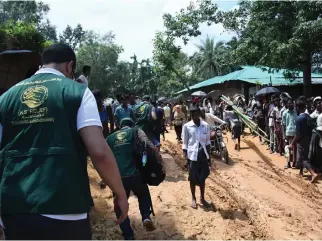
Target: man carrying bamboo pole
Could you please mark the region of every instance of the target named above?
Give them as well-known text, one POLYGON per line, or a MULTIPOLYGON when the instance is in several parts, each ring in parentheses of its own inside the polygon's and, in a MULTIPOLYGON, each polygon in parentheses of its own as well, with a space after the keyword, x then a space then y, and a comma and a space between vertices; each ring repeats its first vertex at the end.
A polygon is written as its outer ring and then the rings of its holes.
POLYGON ((235 143, 235 150, 241 151, 240 150, 240 138, 242 131, 242 126, 241 122, 238 117, 233 110, 232 106, 230 105, 228 105, 225 111, 226 117, 229 121, 230 123, 232 134, 232 138, 235 143), (236 140, 237 138, 237 142, 236 144, 236 140))

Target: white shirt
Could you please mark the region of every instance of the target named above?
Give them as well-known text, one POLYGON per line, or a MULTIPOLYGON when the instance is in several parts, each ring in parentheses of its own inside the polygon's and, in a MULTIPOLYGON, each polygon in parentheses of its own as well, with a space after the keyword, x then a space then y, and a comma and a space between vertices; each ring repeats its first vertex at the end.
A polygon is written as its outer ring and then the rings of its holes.
POLYGON ((220 124, 224 124, 227 122, 225 122, 216 116, 210 113, 205 113, 205 121, 211 126, 213 126, 215 122, 220 124))
POLYGON ((320 114, 316 109, 314 112, 310 114, 310 117, 314 119, 318 117, 320 114))
POLYGON ((77 83, 84 84, 87 88, 88 86, 88 79, 83 75, 81 75, 76 79, 82 81, 77 83))
POLYGON ((164 112, 165 118, 169 118, 171 115, 171 111, 170 107, 166 106, 164 108, 164 112))
MULTIPOLYGON (((98 126, 102 127, 98 110, 95 98, 91 91, 86 87, 82 100, 81 104, 78 110, 77 117, 77 131, 85 127, 92 126, 98 126)), ((54 219, 65 220, 79 220, 87 218, 87 213, 81 213, 83 214, 57 215, 51 215, 44 214, 42 215, 54 219)), ((35 75, 40 74, 49 73, 66 77, 62 73, 54 69, 50 68, 43 68, 35 73, 35 75)), ((0 123, 0 141, 2 138, 2 126, 0 123)), ((0 223, 1 225, 1 218, 0 223)))
POLYGON ((192 161, 197 161, 198 156, 199 144, 201 145, 204 150, 205 153, 207 158, 209 159, 209 155, 206 149, 206 145, 210 145, 210 129, 209 125, 205 122, 201 120, 199 128, 193 121, 190 121, 183 126, 182 136, 183 144, 182 148, 187 151, 187 158, 192 161))

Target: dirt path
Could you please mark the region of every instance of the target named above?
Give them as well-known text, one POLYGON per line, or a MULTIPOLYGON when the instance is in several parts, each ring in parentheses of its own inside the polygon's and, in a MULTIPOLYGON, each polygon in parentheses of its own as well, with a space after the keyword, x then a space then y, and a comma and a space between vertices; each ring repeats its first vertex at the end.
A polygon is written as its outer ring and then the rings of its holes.
MULTIPOLYGON (((129 213, 137 239, 322 239, 322 200, 321 183, 313 186, 306 180, 296 176, 297 172, 293 170, 284 170, 285 159, 276 155, 269 155, 264 146, 260 145, 257 138, 247 137, 243 139, 241 152, 233 151, 233 142, 229 139, 228 148, 232 162, 230 166, 216 160, 219 171, 212 173, 207 181, 206 197, 213 203, 217 210, 213 208, 205 210, 200 207, 196 210, 190 208, 191 199, 187 177, 184 167, 185 161, 182 157, 181 147, 175 141, 174 133, 170 132, 167 136, 168 141, 163 143, 163 154, 167 177, 166 181, 159 186, 150 188, 156 216, 154 220, 157 230, 148 234, 142 227, 137 201, 133 196, 129 198, 130 208, 129 213)), ((99 179, 95 171, 90 167, 92 191, 96 205, 91 215, 95 239, 122 239, 121 233, 118 227, 114 225, 114 215, 112 207, 112 196, 109 190, 100 190, 97 184, 99 179)))

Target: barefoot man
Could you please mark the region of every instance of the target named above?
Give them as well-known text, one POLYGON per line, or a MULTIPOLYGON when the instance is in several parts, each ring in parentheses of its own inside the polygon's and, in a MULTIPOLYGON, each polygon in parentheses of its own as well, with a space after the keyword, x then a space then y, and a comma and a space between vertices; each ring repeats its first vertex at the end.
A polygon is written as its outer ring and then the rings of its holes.
POLYGON ((188 161, 189 175, 190 186, 192 195, 192 208, 196 209, 197 208, 195 192, 196 186, 200 186, 201 196, 200 200, 202 205, 207 208, 211 205, 206 201, 204 196, 205 192, 205 182, 210 173, 210 129, 208 124, 200 119, 201 113, 199 107, 193 106, 190 110, 192 120, 184 125, 183 130, 182 136, 183 140, 183 152, 185 157, 188 161))

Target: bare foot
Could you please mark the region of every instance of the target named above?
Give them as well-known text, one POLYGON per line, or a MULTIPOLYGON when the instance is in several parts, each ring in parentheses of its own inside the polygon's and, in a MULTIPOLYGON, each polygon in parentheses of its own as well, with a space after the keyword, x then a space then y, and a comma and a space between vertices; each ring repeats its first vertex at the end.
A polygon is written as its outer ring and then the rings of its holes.
POLYGON ((314 174, 313 176, 312 174, 312 178, 311 183, 315 183, 317 180, 319 176, 318 174, 314 174))
POLYGON ((196 200, 194 199, 192 199, 192 203, 191 206, 193 209, 197 209, 197 207, 196 200))

